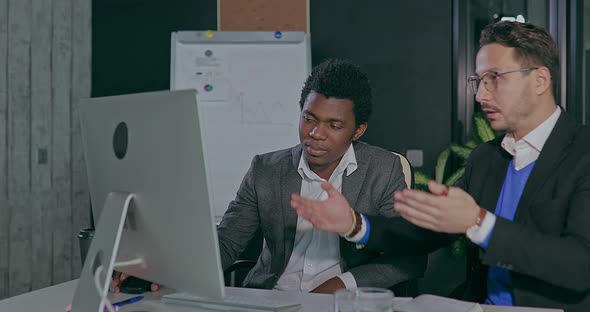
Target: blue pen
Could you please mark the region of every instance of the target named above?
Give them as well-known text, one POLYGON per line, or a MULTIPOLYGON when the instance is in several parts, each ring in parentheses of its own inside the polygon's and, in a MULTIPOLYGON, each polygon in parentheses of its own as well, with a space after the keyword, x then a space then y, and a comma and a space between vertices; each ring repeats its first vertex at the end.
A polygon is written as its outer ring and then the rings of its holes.
POLYGON ((113 307, 118 308, 119 308, 126 305, 137 302, 143 299, 145 297, 143 296, 137 296, 115 303, 113 303, 113 307))

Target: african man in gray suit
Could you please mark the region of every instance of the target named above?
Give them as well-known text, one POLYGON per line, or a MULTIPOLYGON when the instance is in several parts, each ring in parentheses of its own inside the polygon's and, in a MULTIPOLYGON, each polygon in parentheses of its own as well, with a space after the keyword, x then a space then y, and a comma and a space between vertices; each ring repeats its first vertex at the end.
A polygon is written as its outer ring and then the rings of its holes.
POLYGON ((258 229, 262 229, 265 244, 257 263, 244 280, 245 287, 325 293, 334 293, 337 289, 368 286, 389 288, 399 283, 422 276, 426 265, 426 255, 402 256, 387 256, 367 251, 347 241, 360 235, 360 219, 367 215, 396 216, 393 206, 393 193, 406 188, 402 167, 398 157, 388 151, 358 141, 365 131, 371 110, 371 88, 366 76, 357 66, 345 61, 329 60, 315 67, 305 83, 300 99, 301 113, 299 124, 300 145, 254 157, 234 200, 230 204, 218 228, 218 235, 223 269, 229 267, 243 251, 258 229), (318 200, 326 199, 332 192, 341 192, 351 208, 348 216, 359 220, 348 231, 340 233, 325 232, 314 228, 309 221, 299 217, 291 206, 292 195, 318 200))

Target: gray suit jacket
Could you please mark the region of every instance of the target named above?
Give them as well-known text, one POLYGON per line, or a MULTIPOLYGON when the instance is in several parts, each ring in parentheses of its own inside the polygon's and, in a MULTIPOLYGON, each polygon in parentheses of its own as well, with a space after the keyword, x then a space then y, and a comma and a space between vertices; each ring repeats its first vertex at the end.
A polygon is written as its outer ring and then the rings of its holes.
MULTIPOLYGON (((292 253, 296 229, 297 215, 290 205, 290 197, 292 193, 300 193, 302 179, 297 171, 302 149, 300 145, 292 148, 255 156, 249 170, 245 176, 235 198, 231 203, 218 228, 218 235, 223 269, 231 265, 245 248, 260 226, 266 243, 256 264, 244 281, 244 286, 256 288, 272 288, 285 269, 292 253)), ((354 146, 358 167, 351 175, 343 177, 342 193, 356 211, 369 215, 380 215, 388 217, 399 217, 393 209, 393 192, 406 187, 399 158, 388 151, 358 141, 354 146)), ((423 275, 426 265, 425 255, 411 256, 391 256, 362 249, 358 250, 350 243, 341 238, 340 247, 342 270, 353 274, 358 286, 391 287, 397 284, 423 275)))

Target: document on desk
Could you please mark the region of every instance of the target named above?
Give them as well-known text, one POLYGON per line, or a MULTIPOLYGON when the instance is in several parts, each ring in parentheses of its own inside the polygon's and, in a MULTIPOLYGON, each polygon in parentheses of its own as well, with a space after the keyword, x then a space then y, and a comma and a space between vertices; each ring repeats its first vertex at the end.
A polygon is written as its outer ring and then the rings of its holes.
POLYGON ((432 295, 421 295, 398 307, 395 307, 395 312, 483 312, 483 308, 477 303, 470 302, 432 295))

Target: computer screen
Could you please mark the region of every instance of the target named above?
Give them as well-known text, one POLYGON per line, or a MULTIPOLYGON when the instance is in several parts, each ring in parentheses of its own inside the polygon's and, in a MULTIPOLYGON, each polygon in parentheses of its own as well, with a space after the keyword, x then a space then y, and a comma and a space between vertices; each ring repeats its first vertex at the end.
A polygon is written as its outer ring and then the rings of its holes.
POLYGON ((91 199, 97 222, 97 229, 84 266, 73 304, 74 310, 78 304, 92 304, 101 299, 92 280, 97 267, 102 265, 106 273, 112 268, 112 260, 119 262, 142 258, 144 264, 115 268, 120 271, 182 291, 218 299, 224 296, 223 280, 213 210, 210 200, 196 94, 194 90, 181 90, 144 93, 81 100, 79 108, 91 199), (128 207, 126 215, 121 213, 128 207))

